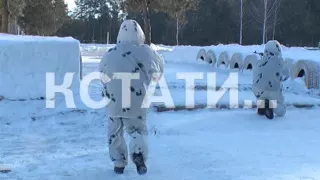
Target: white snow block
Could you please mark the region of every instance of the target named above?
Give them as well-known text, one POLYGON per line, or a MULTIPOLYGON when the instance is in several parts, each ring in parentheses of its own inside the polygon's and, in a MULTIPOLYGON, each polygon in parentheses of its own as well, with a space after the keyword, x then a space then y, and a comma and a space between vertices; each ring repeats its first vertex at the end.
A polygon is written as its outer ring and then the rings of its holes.
POLYGON ((66 73, 74 73, 72 83, 69 89, 73 90, 75 92, 79 92, 80 80, 80 42, 72 38, 44 37, 6 35, 0 33, 0 95, 5 98, 14 100, 21 99, 29 99, 46 98, 46 73, 55 73, 55 85, 62 85, 66 73))

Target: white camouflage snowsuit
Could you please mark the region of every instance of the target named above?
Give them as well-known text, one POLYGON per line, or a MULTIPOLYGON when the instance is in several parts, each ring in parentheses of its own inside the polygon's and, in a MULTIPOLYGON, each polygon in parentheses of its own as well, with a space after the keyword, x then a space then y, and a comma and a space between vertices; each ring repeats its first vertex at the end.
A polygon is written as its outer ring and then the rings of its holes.
POLYGON ((117 45, 104 56, 100 64, 100 71, 112 80, 107 83, 103 81, 104 88, 104 94, 110 101, 107 106, 109 119, 108 122, 108 130, 109 152, 110 157, 116 167, 125 167, 128 163, 128 152, 126 143, 123 135, 124 131, 124 128, 131 138, 129 147, 131 159, 133 153, 141 153, 146 161, 148 154, 148 149, 146 140, 147 134, 146 118, 147 110, 146 108, 141 108, 143 100, 145 96, 147 88, 152 78, 152 73, 163 73, 163 60, 158 53, 153 50, 147 45, 144 44, 145 38, 144 34, 139 24, 133 20, 127 20, 122 23, 120 28, 117 40, 117 45), (130 80, 131 84, 126 89, 131 98, 131 106, 127 106, 123 105, 122 100, 128 102, 130 98, 122 97, 122 79, 113 79, 115 73, 138 73, 140 77, 137 79, 130 80))
POLYGON ((267 100, 271 101, 273 100, 277 102, 276 107, 273 112, 278 116, 284 116, 286 113, 286 107, 284 103, 284 97, 282 91, 282 81, 285 81, 289 76, 289 72, 283 67, 284 61, 282 55, 280 43, 277 41, 273 40, 266 43, 264 54, 261 60, 260 59, 253 70, 253 92, 258 100, 267 100))

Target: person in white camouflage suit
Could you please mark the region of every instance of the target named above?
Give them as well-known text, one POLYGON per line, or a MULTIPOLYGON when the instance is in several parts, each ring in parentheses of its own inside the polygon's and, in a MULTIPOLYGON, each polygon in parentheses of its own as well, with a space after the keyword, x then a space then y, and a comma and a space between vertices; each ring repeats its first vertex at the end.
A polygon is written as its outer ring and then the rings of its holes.
POLYGON ((272 119, 274 118, 274 114, 281 117, 286 114, 286 107, 284 103, 285 101, 282 90, 283 90, 282 82, 287 80, 289 76, 289 70, 284 68, 284 61, 282 57, 282 52, 281 47, 279 42, 275 40, 267 41, 263 55, 262 59, 258 61, 256 65, 253 70, 253 92, 257 99, 258 100, 263 100, 257 102, 265 102, 262 104, 258 103, 257 113, 260 115, 265 115, 267 118, 272 119), (272 105, 272 101, 275 102, 275 106, 270 106, 272 105))
POLYGON ((159 80, 163 71, 163 60, 159 54, 145 44, 145 36, 139 24, 133 20, 125 20, 121 25, 118 35, 116 46, 110 50, 103 58, 100 64, 100 71, 111 79, 108 83, 102 80, 104 87, 104 96, 111 100, 107 106, 108 112, 108 130, 109 152, 111 160, 114 162, 114 171, 118 174, 123 174, 124 170, 128 163, 128 152, 126 143, 124 137, 124 127, 130 138, 129 152, 131 160, 136 164, 138 174, 144 174, 148 171, 145 163, 148 157, 147 134, 148 135, 146 121, 147 107, 143 107, 142 105, 149 83, 153 80, 159 80), (130 80, 130 86, 127 90, 132 98, 122 97, 122 83, 122 79, 114 79, 114 73, 138 73, 140 79, 134 79, 130 80), (127 102, 130 100, 131 106, 125 106, 123 102, 127 102))

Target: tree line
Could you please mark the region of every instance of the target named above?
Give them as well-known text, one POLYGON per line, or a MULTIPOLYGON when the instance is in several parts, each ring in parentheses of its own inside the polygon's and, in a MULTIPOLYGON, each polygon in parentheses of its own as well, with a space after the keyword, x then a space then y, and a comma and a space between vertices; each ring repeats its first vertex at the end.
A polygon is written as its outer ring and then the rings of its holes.
POLYGON ((16 21, 20 28, 27 34, 66 36, 71 36, 85 43, 115 43, 119 26, 124 19, 128 18, 137 20, 141 25, 146 35, 147 43, 175 45, 204 45, 237 43, 242 44, 262 44, 271 39, 276 39, 285 45, 294 46, 317 46, 320 40, 320 0, 314 0, 76 0, 76 9, 72 12, 68 12, 63 0, 1 0, 0 9, 2 31, 6 32, 7 19, 16 21))
POLYGON ((7 33, 11 33, 16 34, 15 32, 17 27, 22 30, 25 34, 34 35, 47 36, 54 35, 65 23, 68 16, 68 11, 67 6, 64 2, 64 0, 0 0, 0 14, 1 18, 0 22, 1 28, 1 32, 7 33))

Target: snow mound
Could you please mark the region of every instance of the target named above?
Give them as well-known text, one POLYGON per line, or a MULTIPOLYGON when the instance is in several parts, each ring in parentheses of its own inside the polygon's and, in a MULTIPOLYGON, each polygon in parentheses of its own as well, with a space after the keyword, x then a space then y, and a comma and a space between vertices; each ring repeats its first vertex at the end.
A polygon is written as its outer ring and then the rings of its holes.
POLYGON ((70 87, 71 90, 79 89, 80 75, 80 54, 79 41, 72 38, 44 37, 31 36, 20 36, 0 34, 0 95, 7 99, 17 100, 18 99, 31 99, 46 98, 46 73, 53 72, 55 73, 55 84, 60 86, 63 82, 65 74, 69 72, 74 74, 72 83, 70 87))
POLYGON ((173 47, 161 45, 158 45, 152 44, 150 46, 151 48, 159 53, 170 52, 175 48, 173 47))
POLYGON ((299 92, 307 92, 309 91, 306 85, 305 81, 305 77, 300 77, 302 78, 297 78, 293 80, 286 81, 284 84, 284 89, 285 87, 286 91, 299 92))
POLYGON ((198 56, 197 55, 201 47, 187 46, 177 46, 173 48, 172 51, 168 52, 163 52, 162 54, 167 62, 180 63, 193 63, 197 64, 200 62, 197 62, 193 59, 198 56))
POLYGON ((84 56, 98 56, 102 57, 106 52, 108 52, 109 49, 114 47, 116 45, 114 44, 81 44, 80 48, 81 50, 81 55, 84 56))

